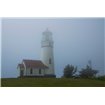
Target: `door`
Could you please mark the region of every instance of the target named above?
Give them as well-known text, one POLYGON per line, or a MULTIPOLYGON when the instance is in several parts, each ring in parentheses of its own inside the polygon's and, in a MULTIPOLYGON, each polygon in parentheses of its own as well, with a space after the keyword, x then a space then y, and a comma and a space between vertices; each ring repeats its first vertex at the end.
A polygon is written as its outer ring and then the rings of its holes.
POLYGON ((23 77, 24 73, 24 70, 20 70, 20 77, 23 77))

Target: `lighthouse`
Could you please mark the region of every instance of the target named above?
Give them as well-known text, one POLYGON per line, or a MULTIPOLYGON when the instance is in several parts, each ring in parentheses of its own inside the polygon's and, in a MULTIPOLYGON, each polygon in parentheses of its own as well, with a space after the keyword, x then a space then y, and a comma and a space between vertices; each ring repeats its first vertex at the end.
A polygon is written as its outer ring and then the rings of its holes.
POLYGON ((24 58, 22 62, 18 64, 17 68, 19 71, 19 77, 53 77, 55 78, 56 76, 54 70, 54 58, 53 49, 53 45, 52 32, 51 32, 47 29, 42 33, 41 48, 41 59, 39 60, 25 59, 24 58))
POLYGON ((51 33, 48 29, 48 27, 42 34, 41 48, 41 60, 48 68, 45 72, 45 74, 51 76, 55 76, 54 67, 54 57, 53 48, 53 44, 54 44, 52 36, 52 31, 51 33))

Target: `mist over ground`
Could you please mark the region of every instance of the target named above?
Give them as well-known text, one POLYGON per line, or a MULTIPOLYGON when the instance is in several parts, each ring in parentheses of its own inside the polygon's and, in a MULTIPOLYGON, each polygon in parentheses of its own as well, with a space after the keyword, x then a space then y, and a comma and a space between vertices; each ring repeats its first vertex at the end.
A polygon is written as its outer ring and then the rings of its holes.
POLYGON ((17 65, 24 59, 31 59, 35 60, 40 59, 41 51, 41 46, 42 32, 46 30, 46 28, 50 28, 48 29, 53 33, 54 47, 54 52, 55 70, 57 77, 61 77, 63 75, 63 71, 64 67, 68 64, 71 64, 78 67, 78 70, 82 70, 80 69, 83 68, 88 64, 88 60, 91 60, 93 69, 99 70, 99 74, 103 74, 104 72, 104 58, 105 60, 104 51, 105 51, 104 40, 105 37, 104 34, 105 29, 104 24, 104 18, 54 18, 42 18, 38 19, 34 18, 5 18, 3 19, 2 20, 2 68, 2 76, 3 78, 12 77, 17 77, 19 72, 17 69, 17 65))

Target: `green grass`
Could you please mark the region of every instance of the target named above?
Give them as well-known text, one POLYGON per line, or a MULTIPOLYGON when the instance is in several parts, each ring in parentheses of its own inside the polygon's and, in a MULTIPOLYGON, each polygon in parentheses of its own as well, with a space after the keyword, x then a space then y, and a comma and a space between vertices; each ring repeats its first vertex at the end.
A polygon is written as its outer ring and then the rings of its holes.
POLYGON ((1 86, 4 87, 105 87, 105 81, 103 81, 95 79, 76 79, 60 78, 2 78, 1 81, 1 86))

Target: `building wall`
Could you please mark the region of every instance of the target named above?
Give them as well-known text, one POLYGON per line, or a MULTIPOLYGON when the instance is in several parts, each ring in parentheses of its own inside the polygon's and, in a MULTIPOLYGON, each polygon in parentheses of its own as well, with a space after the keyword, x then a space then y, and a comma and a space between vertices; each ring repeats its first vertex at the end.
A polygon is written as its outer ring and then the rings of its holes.
POLYGON ((46 70, 46 73, 49 74, 55 74, 54 71, 54 62, 53 49, 52 47, 42 47, 41 50, 41 59, 44 64, 49 67, 49 70, 46 70), (50 58, 51 60, 51 65, 49 62, 50 58))
POLYGON ((36 76, 34 75, 39 76, 43 76, 45 74, 45 70, 43 69, 41 69, 41 73, 39 73, 39 68, 34 69, 36 68, 32 69, 32 73, 30 72, 31 70, 31 68, 27 68, 26 71, 26 76, 36 76))
POLYGON ((24 62, 21 63, 24 65, 24 75, 28 74, 26 72, 26 66, 24 62))
POLYGON ((21 73, 22 70, 23 72, 23 77, 26 73, 25 74, 25 69, 23 68, 18 67, 17 69, 19 74, 18 76, 22 76, 20 75, 21 73))

